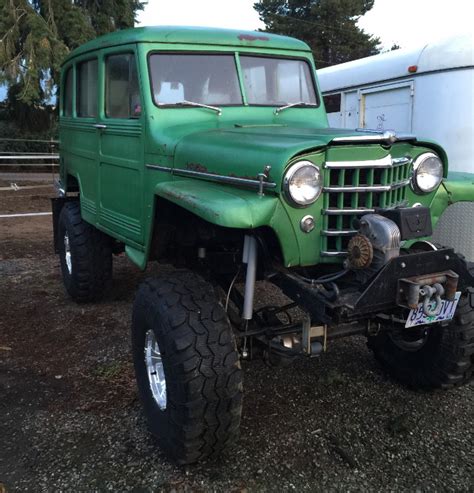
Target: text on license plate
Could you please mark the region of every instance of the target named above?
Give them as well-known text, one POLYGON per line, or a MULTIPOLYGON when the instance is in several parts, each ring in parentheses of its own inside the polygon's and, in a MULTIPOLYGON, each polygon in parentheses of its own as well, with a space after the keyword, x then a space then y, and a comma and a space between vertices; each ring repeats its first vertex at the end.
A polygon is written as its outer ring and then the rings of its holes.
POLYGON ((454 316, 461 292, 456 292, 454 300, 450 301, 446 300, 442 300, 442 304, 441 309, 438 315, 430 316, 425 315, 422 302, 419 304, 417 308, 411 310, 408 316, 405 326, 406 328, 420 325, 424 325, 449 320, 451 320, 454 316))

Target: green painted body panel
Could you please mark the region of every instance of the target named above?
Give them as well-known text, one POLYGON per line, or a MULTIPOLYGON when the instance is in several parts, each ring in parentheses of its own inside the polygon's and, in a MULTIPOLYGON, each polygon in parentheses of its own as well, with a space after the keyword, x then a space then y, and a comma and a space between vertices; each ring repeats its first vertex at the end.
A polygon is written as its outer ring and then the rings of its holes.
POLYGON ((434 198, 432 205, 432 214, 433 222, 436 224, 439 219, 448 206, 458 202, 474 202, 474 174, 463 172, 450 172, 447 179, 438 190, 434 198))
MULTIPOLYGON (((125 244, 128 256, 141 268, 145 268, 149 254, 153 230, 158 197, 168 200, 214 224, 230 228, 250 229, 264 227, 272 228, 279 240, 285 266, 313 265, 323 262, 338 262, 342 260, 320 256, 324 239, 322 233, 327 220, 323 215, 325 193, 310 207, 297 208, 289 204, 282 193, 282 181, 287 168, 300 159, 306 159, 321 167, 326 186, 330 176, 324 169, 325 161, 377 160, 387 156, 413 158, 433 148, 443 160, 447 171, 447 159, 443 150, 433 143, 425 142, 416 144, 400 141, 388 148, 380 144, 330 145, 334 138, 344 136, 364 136, 362 132, 328 128, 327 116, 323 105, 313 108, 292 108, 275 115, 275 108, 243 105, 223 107, 221 115, 203 108, 159 108, 154 104, 148 72, 148 55, 153 52, 216 52, 233 54, 240 75, 239 53, 299 58, 307 61, 317 85, 314 62, 306 44, 294 39, 263 33, 202 29, 168 28, 142 28, 113 33, 88 43, 71 53, 63 66, 62 81, 67 70, 92 57, 98 57, 98 115, 94 118, 67 117, 60 113, 61 179, 67 184, 67 176, 76 177, 80 189, 81 209, 84 219, 125 244), (134 53, 138 66, 142 110, 139 119, 110 119, 104 113, 104 60, 111 53, 134 53), (256 189, 250 190, 238 186, 176 175, 177 170, 198 171, 212 177, 217 175, 255 180, 266 166, 271 166, 268 180, 276 185, 260 197, 256 189), (302 217, 309 213, 315 218, 316 228, 310 233, 302 232, 299 225, 302 217), (97 124, 107 126, 101 130, 94 128, 97 124)), ((436 193, 417 195, 407 186, 406 199, 408 206, 417 202, 430 206, 436 193)))

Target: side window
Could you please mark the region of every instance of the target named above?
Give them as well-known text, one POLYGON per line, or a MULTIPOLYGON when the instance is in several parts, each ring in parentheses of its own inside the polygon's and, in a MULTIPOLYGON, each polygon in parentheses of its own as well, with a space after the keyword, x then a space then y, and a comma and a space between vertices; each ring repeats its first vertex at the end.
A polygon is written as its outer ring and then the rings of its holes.
POLYGON ((323 96, 324 104, 325 104, 326 112, 329 113, 340 112, 341 108, 341 93, 337 93, 335 94, 327 95, 323 96))
POLYGON ((73 93, 72 95, 73 87, 73 71, 72 67, 67 70, 66 75, 64 81, 64 86, 63 91, 64 89, 63 102, 63 115, 69 117, 73 115, 73 93))
POLYGON ((112 118, 138 118, 141 113, 141 106, 137 70, 135 58, 134 54, 120 54, 107 57, 106 62, 105 101, 105 112, 107 117, 112 118))
POLYGON ((77 67, 77 115, 81 117, 95 117, 97 114, 97 92, 98 64, 97 59, 80 63, 77 67))

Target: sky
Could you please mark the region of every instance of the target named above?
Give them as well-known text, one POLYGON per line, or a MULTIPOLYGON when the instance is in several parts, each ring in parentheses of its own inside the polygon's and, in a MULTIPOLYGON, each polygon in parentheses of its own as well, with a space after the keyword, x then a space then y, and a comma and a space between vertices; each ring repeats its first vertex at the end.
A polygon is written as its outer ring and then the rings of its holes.
MULTIPOLYGON (((366 32, 379 37, 382 42, 382 50, 387 50, 395 43, 404 48, 413 48, 443 37, 473 30, 471 7, 473 0, 386 0, 375 0, 375 5, 366 15, 359 20, 359 24, 366 32)), ((218 27, 254 30, 264 27, 253 7, 255 0, 149 0, 145 10, 139 14, 138 25, 185 25, 218 27)), ((5 96, 5 89, 0 86, 0 102, 5 96)))
MULTIPOLYGON (((382 49, 389 49, 395 43, 404 48, 416 47, 439 38, 472 30, 472 0, 376 0, 372 10, 359 20, 359 26, 369 33, 378 36, 382 42, 382 49)), ((253 7, 254 0, 150 0, 145 9, 139 16, 139 25, 183 25, 220 27, 253 30, 264 27, 253 7)))

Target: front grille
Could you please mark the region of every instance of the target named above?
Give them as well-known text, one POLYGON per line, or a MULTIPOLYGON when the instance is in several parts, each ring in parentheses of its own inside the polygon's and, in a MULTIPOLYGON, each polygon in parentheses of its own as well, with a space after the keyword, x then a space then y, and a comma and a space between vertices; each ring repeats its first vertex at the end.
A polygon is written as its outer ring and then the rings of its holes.
POLYGON ((321 255, 326 257, 333 256, 345 256, 350 239, 356 232, 353 225, 354 219, 366 213, 374 212, 376 208, 389 208, 405 204, 407 188, 410 181, 412 170, 412 159, 407 157, 397 158, 387 156, 381 159, 370 161, 337 161, 325 163, 325 181, 323 202, 324 208, 321 255))

